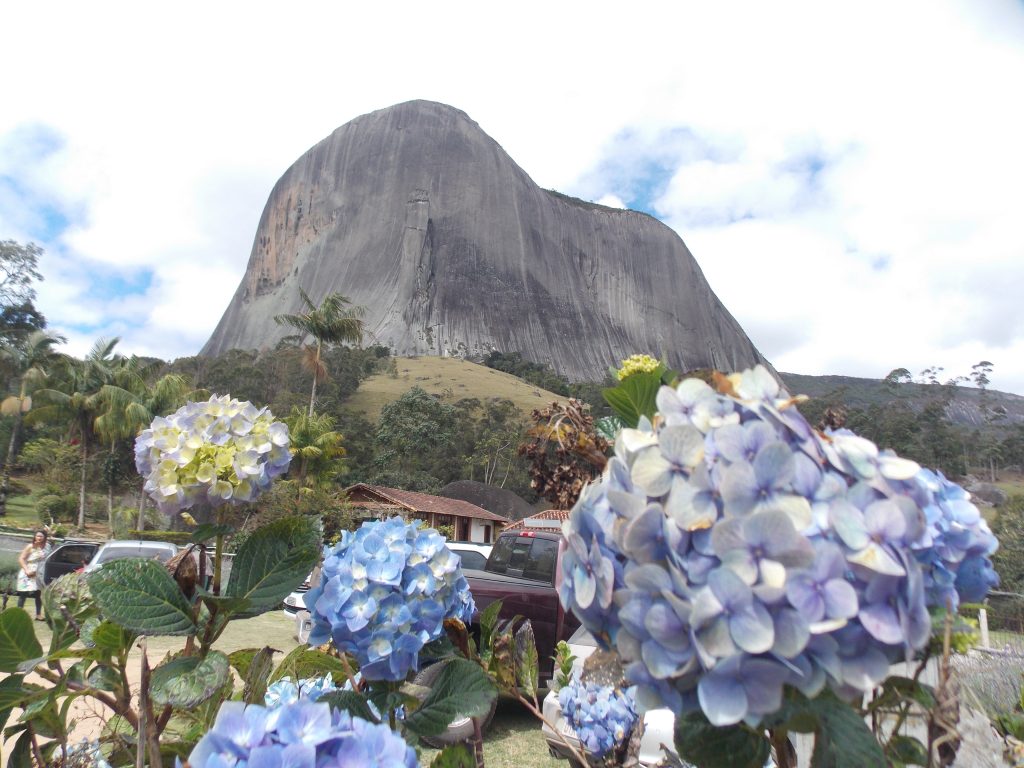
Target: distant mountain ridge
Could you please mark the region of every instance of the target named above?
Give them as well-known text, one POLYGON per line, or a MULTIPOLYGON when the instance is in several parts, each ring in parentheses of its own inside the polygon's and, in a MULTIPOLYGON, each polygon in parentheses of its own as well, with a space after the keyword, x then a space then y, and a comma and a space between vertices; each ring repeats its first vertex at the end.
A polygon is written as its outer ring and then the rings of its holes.
POLYGON ((292 331, 274 324, 274 315, 298 311, 300 286, 317 301, 331 291, 340 292, 366 308, 367 337, 400 355, 481 356, 493 350, 520 352, 525 359, 546 364, 572 381, 599 380, 621 358, 641 351, 667 357, 672 367, 736 370, 767 362, 712 291, 693 257, 675 232, 647 214, 601 206, 540 189, 491 137, 460 110, 434 102, 412 101, 364 115, 346 123, 299 158, 275 185, 259 223, 247 269, 234 296, 202 354, 213 355, 232 349, 266 349, 292 331))
MULTIPOLYGON (((848 405, 862 407, 880 405, 903 397, 913 403, 922 403, 936 395, 935 385, 911 383, 900 384, 894 393, 881 380, 846 376, 830 375, 815 376, 780 372, 780 377, 791 394, 804 394, 813 398, 826 398, 841 392, 841 400, 848 405)), ((1005 428, 1024 424, 1024 396, 988 389, 986 395, 988 409, 1003 409, 1006 413, 995 420, 986 419, 986 415, 982 408, 982 391, 973 387, 955 386, 950 388, 950 397, 945 416, 955 425, 969 427, 1005 428)))

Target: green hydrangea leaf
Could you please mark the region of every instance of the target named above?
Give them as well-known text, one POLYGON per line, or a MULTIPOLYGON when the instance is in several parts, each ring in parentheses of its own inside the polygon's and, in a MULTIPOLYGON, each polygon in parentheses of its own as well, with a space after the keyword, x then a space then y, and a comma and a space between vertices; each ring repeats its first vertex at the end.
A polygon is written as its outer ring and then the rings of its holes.
POLYGON ((711 724, 699 710, 676 718, 674 740, 677 752, 683 760, 703 768, 763 768, 770 753, 770 745, 765 735, 744 725, 718 727, 711 724))
POLYGON ((476 768, 476 762, 470 749, 464 744, 459 744, 449 745, 436 755, 430 764, 430 768, 476 768))
POLYGON ((498 691, 491 679, 476 662, 456 658, 444 663, 444 668, 434 682, 429 693, 419 706, 407 714, 404 723, 408 730, 420 736, 440 734, 458 716, 474 717, 486 714, 498 691))
POLYGON ((162 705, 170 704, 175 707, 190 709, 206 701, 224 685, 230 673, 230 666, 227 656, 219 651, 211 651, 205 658, 195 657, 178 657, 165 662, 153 669, 151 680, 151 697, 155 704, 162 705))
POLYGON ((31 617, 21 608, 10 608, 0 613, 0 672, 11 673, 17 672, 23 663, 38 659, 42 656, 42 648, 35 635, 31 617))
POLYGON ((196 630, 191 607, 178 585, 161 564, 152 560, 136 559, 124 559, 111 562, 88 576, 89 588, 103 615, 108 619, 138 634, 155 635, 193 635, 196 630))
POLYGON ((284 658, 270 675, 268 682, 272 683, 286 676, 290 677, 295 680, 313 677, 320 677, 326 674, 331 674, 336 683, 347 680, 349 676, 355 672, 355 668, 347 665, 345 661, 322 651, 304 646, 298 646, 284 658))
POLYGON ((268 680, 273 667, 273 658, 274 650, 268 646, 261 649, 250 660, 246 674, 244 678, 243 701, 250 704, 263 704, 268 685, 268 680))
POLYGON ((312 520, 302 517, 289 517, 276 520, 254 532, 242 545, 234 560, 225 595, 229 597, 249 599, 249 606, 237 615, 253 616, 278 607, 287 595, 301 585, 319 559, 319 534, 312 520))

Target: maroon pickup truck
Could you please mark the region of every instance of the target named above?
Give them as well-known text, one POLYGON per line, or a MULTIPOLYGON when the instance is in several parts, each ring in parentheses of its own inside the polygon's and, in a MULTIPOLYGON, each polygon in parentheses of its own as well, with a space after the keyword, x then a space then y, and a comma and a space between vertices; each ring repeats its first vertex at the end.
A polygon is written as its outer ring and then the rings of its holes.
POLYGON ((511 618, 518 615, 530 620, 536 637, 541 681, 549 680, 553 674, 553 658, 556 642, 569 638, 580 623, 573 614, 564 612, 559 602, 557 588, 561 581, 561 559, 565 544, 558 529, 526 529, 500 534, 483 570, 464 570, 478 613, 495 600, 502 600, 500 618, 511 618))

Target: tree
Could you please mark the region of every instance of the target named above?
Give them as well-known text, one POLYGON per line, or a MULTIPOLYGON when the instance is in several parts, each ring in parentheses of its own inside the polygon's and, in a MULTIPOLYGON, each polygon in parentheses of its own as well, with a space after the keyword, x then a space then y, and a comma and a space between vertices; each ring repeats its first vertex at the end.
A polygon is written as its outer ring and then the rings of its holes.
POLYGON ((515 404, 507 399, 491 399, 486 402, 463 406, 462 401, 458 405, 463 413, 479 412, 475 419, 464 418, 463 422, 470 432, 464 464, 468 471, 470 480, 480 479, 484 483, 504 488, 518 462, 517 448, 524 435, 526 426, 515 404))
POLYGON ((33 406, 30 394, 47 376, 47 369, 54 363, 64 357, 52 348, 66 340, 62 337, 39 330, 30 333, 20 345, 10 344, 0 347, 0 359, 15 375, 20 393, 6 398, 0 406, 0 413, 13 416, 13 425, 0 487, 0 516, 6 515, 6 501, 9 490, 10 468, 16 457, 19 434, 24 415, 33 406))
POLYGON ((985 391, 990 381, 990 375, 993 369, 993 363, 983 360, 972 366, 972 370, 970 377, 978 389, 985 391))
POLYGON ((307 347, 307 364, 313 379, 308 414, 309 418, 313 416, 318 381, 326 377, 327 371, 322 362, 323 345, 345 342, 361 343, 363 333, 363 307, 353 306, 348 298, 338 293, 329 293, 317 307, 304 290, 300 288, 300 295, 307 311, 295 314, 282 314, 274 317, 276 323, 293 327, 301 333, 303 337, 311 336, 316 343, 307 347))
POLYGON ((460 453, 456 439, 459 413, 452 405, 443 402, 419 387, 412 387, 397 400, 384 406, 378 423, 377 436, 377 481, 398 482, 407 487, 402 478, 414 481, 418 487, 410 490, 433 490, 456 478, 458 470, 460 453))
POLYGON ((293 457, 299 460, 298 484, 300 488, 305 487, 307 475, 311 470, 318 480, 326 474, 340 469, 340 460, 345 454, 345 449, 342 445, 343 435, 334 430, 335 420, 329 414, 318 414, 308 415, 300 407, 293 407, 290 417, 284 420, 289 426, 290 447, 293 457))
POLYGON ((883 380, 883 383, 888 391, 895 393, 900 385, 912 382, 912 375, 908 369, 902 367, 891 370, 883 380))
MULTIPOLYGON (((151 385, 146 382, 157 365, 143 366, 136 356, 112 370, 112 382, 101 386, 97 398, 104 411, 94 421, 95 431, 111 442, 111 457, 113 457, 117 441, 135 437, 158 416, 169 414, 184 404, 186 400, 209 396, 206 392, 190 391, 190 381, 180 374, 166 374, 151 385)), ((145 523, 145 492, 141 491, 136 530, 143 530, 145 523)), ((113 471, 106 471, 105 475, 108 482, 108 514, 112 516, 112 494, 115 477, 113 471)))
POLYGON ((36 397, 42 404, 33 408, 27 418, 34 423, 64 423, 68 425, 69 435, 79 440, 82 462, 79 493, 78 529, 84 528, 86 504, 86 485, 90 443, 95 434, 94 421, 99 412, 102 402, 99 396, 101 388, 112 381, 114 367, 120 358, 112 352, 120 339, 99 339, 84 359, 66 358, 56 388, 38 390, 36 397))
POLYGON ((44 279, 38 270, 38 260, 43 250, 33 243, 22 245, 13 240, 0 241, 0 307, 23 305, 32 302, 36 295, 33 283, 44 279))
POLYGON ((992 559, 993 564, 1000 576, 1001 588, 1008 592, 1024 592, 1024 495, 1012 495, 998 509, 998 513, 993 526, 993 533, 997 536, 1000 546, 992 559))
POLYGON ((44 330, 46 326, 46 319, 30 300, 20 304, 7 305, 0 308, 0 342, 7 344, 15 344, 24 343, 25 337, 33 331, 44 330))

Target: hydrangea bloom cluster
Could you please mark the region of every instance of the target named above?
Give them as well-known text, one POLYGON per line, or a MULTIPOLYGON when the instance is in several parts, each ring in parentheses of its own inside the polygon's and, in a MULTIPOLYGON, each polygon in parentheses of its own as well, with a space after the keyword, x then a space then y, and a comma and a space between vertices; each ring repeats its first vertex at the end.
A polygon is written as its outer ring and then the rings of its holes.
POLYGON ((977 601, 996 581, 989 557, 998 545, 981 516, 959 487, 845 430, 822 434, 812 429, 763 366, 730 377, 717 391, 695 378, 659 391, 654 425, 643 418, 637 430, 622 430, 603 479, 585 490, 562 530, 568 542, 559 596, 604 646, 618 648, 642 708, 667 706, 677 712, 700 708, 713 724, 756 723, 779 707, 785 684, 814 697, 827 685, 845 696, 869 690, 887 676, 890 662, 908 657, 926 643, 932 631, 928 605, 956 607, 958 595, 977 601))
POLYGON ((276 420, 267 408, 258 409, 251 403, 216 395, 205 402, 190 402, 168 417, 159 417, 135 439, 136 470, 145 478, 144 488, 164 513, 174 513, 201 503, 219 506, 228 502, 239 503, 252 501, 269 488, 275 478, 287 471, 291 458, 287 425, 276 420))
POLYGON ((454 617, 468 623, 475 608, 458 557, 446 547, 444 538, 434 529, 420 529, 420 521, 406 522, 396 516, 387 520, 364 523, 354 534, 345 531, 337 545, 326 550, 320 585, 306 592, 305 603, 312 615, 313 626, 308 643, 314 647, 332 639, 337 648, 356 657, 362 675, 369 680, 405 680, 410 670, 417 670, 420 648, 443 635, 443 620, 454 617))
POLYGON ((337 690, 330 673, 323 676, 318 678, 307 678, 294 681, 288 676, 282 678, 268 686, 264 699, 265 706, 272 708, 293 703, 301 699, 315 701, 325 694, 337 690))
POLYGON ((629 691, 622 691, 611 686, 602 686, 584 683, 574 678, 568 685, 559 690, 558 698, 563 714, 576 733, 581 743, 587 751, 598 757, 604 756, 623 743, 628 737, 637 719, 635 704, 629 691))
POLYGON ((658 370, 662 366, 657 359, 645 354, 640 355, 633 355, 623 360, 620 367, 616 372, 617 378, 622 381, 631 376, 638 373, 652 373, 658 370))
POLYGON ((102 753, 98 740, 90 740, 83 738, 79 743, 68 745, 64 765, 68 768, 111 768, 110 763, 102 753))
POLYGON ((328 704, 301 700, 272 709, 229 700, 222 704, 212 729, 203 736, 189 756, 189 765, 193 768, 367 768, 416 768, 417 762, 415 752, 400 736, 383 724, 377 725, 330 708, 328 704))

